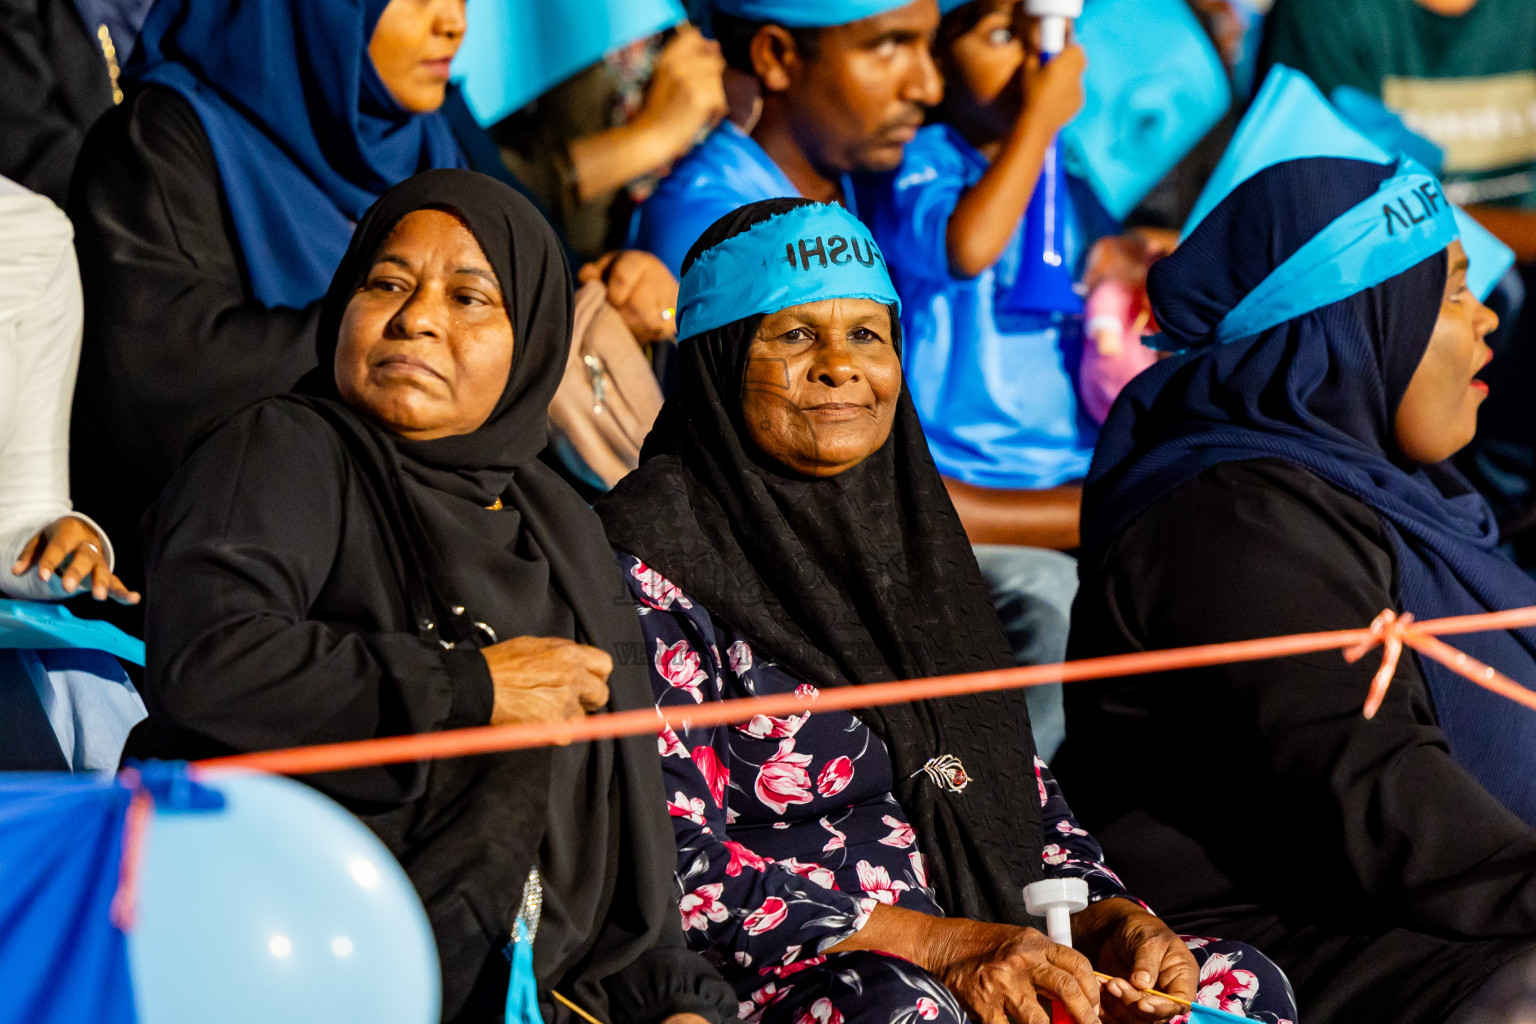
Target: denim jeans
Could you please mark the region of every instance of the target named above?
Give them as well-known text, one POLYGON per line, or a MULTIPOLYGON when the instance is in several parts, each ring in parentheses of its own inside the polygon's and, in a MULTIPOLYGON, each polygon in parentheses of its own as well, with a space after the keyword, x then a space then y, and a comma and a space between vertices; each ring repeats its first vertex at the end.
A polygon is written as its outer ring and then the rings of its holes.
MULTIPOLYGON (((1078 586, 1077 562, 1071 556, 1052 550, 981 543, 972 547, 1018 665, 1050 664, 1064 660, 1068 636, 1070 609, 1078 586)), ((1026 694, 1037 751, 1049 763, 1065 737, 1065 722, 1061 684, 1029 688, 1026 694)))

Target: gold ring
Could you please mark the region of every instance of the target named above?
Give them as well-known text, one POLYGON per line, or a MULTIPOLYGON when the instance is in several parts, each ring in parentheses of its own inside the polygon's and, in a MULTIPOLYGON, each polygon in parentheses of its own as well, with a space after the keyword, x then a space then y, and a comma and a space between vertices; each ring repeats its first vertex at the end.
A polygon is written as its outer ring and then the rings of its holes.
POLYGON ((661 312, 661 317, 663 321, 671 321, 675 315, 675 308, 671 307, 666 307, 661 312))

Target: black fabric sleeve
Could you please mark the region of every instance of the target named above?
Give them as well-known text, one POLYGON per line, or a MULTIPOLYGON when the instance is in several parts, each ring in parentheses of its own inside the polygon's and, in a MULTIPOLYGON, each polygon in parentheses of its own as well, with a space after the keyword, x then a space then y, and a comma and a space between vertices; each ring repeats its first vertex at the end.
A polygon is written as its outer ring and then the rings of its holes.
POLYGON ((0 0, 0 173, 63 206, 84 135, 95 115, 111 105, 110 87, 103 56, 95 51, 69 0, 0 0))
POLYGON ((658 1024, 673 1014, 692 1013, 701 1016, 713 1024, 723 1024, 737 1016, 737 1000, 734 991, 718 972, 697 953, 686 948, 679 926, 675 923, 664 929, 657 944, 626 968, 604 982, 609 999, 611 1019, 629 1024, 658 1024))
MULTIPOLYGON (((1216 868, 1244 890, 1295 898, 1289 910, 1312 901, 1351 928, 1378 917, 1440 935, 1484 937, 1536 931, 1536 833, 1491 797, 1450 755, 1415 655, 1406 650, 1380 714, 1368 722, 1360 712, 1380 654, 1349 666, 1338 652, 1252 662, 1069 691, 1069 735, 1083 723, 1106 751, 1120 744, 1163 766, 1156 780, 1107 779, 1097 788, 1193 837, 1216 868)), ((1397 608, 1393 543, 1372 511, 1293 465, 1268 460, 1222 465, 1177 488, 1131 525, 1085 576, 1071 656, 1162 648, 1365 626, 1384 608, 1397 608)))
POLYGON ((265 308, 250 296, 242 258, 226 209, 214 154, 196 112, 182 97, 167 89, 150 85, 104 116, 87 139, 71 200, 86 306, 86 340, 78 402, 98 409, 106 441, 139 472, 163 485, 194 439, 219 419, 259 399, 287 391, 315 362, 314 334, 318 303, 302 310, 265 308))
MULTIPOLYGON (((231 419, 196 449, 151 515, 145 700, 157 725, 203 738, 217 749, 251 751, 437 730, 452 724, 484 724, 489 718, 489 674, 474 680, 463 697, 466 658, 423 644, 414 633, 378 630, 379 609, 391 607, 390 563, 360 497, 348 507, 346 454, 317 415, 297 408, 266 403, 231 419), (351 614, 319 622, 310 612, 323 595, 332 609, 352 607, 351 614)), ((390 806, 413 797, 397 772, 382 768, 317 776, 312 784, 334 794, 390 806)))

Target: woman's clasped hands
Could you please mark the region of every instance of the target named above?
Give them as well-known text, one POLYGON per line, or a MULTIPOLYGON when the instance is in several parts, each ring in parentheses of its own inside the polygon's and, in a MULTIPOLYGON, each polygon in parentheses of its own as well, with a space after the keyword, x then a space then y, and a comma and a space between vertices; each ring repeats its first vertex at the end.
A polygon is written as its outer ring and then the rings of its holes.
POLYGON ((863 929, 833 950, 869 949, 899 956, 918 965, 943 982, 977 1024, 1050 1024, 1051 1016, 1043 1001, 1060 1002, 1078 1024, 1098 1024, 1102 1019, 1121 1024, 1148 1024, 1185 1012, 1180 1004, 1145 993, 1153 988, 1182 999, 1194 999, 1198 974, 1196 962, 1183 943, 1161 920, 1130 900, 1117 898, 1097 902, 1073 917, 1074 948, 1059 945, 1034 928, 931 916, 886 905, 877 906, 863 929), (1095 976, 1095 966, 1116 979, 1101 984, 1095 976))
POLYGON ((609 698, 607 680, 613 669, 613 658, 604 651, 563 638, 523 636, 503 641, 480 650, 490 669, 494 691, 494 702, 490 725, 501 725, 564 721, 605 707, 609 698))

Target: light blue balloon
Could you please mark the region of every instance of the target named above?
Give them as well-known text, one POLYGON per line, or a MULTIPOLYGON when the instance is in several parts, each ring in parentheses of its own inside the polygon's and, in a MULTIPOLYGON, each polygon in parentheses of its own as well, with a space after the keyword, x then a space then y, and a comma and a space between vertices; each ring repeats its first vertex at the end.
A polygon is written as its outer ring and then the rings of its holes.
POLYGON ((139 882, 137 921, 128 941, 139 1024, 432 1024, 440 1018, 440 978, 436 950, 425 912, 407 876, 376 836, 338 805, 308 787, 282 777, 221 772, 200 781, 223 794, 227 805, 220 811, 156 811, 149 828, 139 882))

